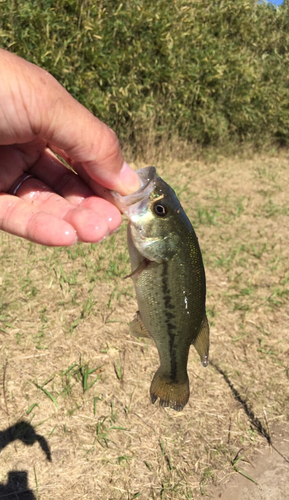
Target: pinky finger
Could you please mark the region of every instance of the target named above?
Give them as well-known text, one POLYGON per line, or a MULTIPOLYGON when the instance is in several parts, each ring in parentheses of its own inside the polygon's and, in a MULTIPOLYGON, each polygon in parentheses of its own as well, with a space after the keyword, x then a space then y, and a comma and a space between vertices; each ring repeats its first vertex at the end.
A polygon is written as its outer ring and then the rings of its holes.
POLYGON ((14 196, 0 193, 0 229, 14 235, 22 237, 36 243, 49 246, 69 246, 73 244, 77 241, 77 235, 73 226, 64 220, 57 217, 38 210, 23 200, 14 196))

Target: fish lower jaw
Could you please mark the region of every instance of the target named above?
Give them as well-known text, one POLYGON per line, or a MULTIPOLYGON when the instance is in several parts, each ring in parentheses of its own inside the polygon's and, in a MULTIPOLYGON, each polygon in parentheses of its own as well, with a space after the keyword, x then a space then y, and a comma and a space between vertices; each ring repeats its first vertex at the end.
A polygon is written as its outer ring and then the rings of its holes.
POLYGON ((154 376, 150 389, 150 393, 151 401, 154 405, 158 398, 160 406, 165 407, 169 407, 177 411, 181 411, 187 403, 189 399, 190 393, 189 386, 189 382, 187 374, 182 381, 175 381, 171 379, 168 375, 164 373, 161 367, 160 367, 154 376))

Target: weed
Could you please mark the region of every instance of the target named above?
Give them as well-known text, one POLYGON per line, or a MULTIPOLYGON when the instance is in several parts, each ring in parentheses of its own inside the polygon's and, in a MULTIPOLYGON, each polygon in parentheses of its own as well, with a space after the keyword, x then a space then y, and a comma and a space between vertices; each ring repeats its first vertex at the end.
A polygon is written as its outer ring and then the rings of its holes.
POLYGON ((56 408, 57 410, 58 408, 58 404, 55 398, 52 393, 47 390, 44 386, 47 382, 42 385, 42 386, 34 382, 34 385, 39 389, 44 392, 44 394, 50 398, 50 399, 54 404, 56 408))
POLYGON ((29 415, 37 405, 38 409, 39 408, 39 404, 37 403, 33 403, 28 409, 26 412, 26 415, 29 415))
POLYGON ((82 388, 83 394, 90 390, 99 379, 100 378, 99 374, 102 370, 102 365, 92 368, 89 367, 89 363, 84 363, 81 356, 80 357, 79 363, 73 363, 68 369, 64 371, 62 375, 64 388, 61 395, 67 395, 71 394, 73 386, 72 385, 72 379, 73 379, 80 383, 82 388), (97 373, 97 376, 91 380, 90 376, 95 373, 97 373))
POLYGON ((119 381, 120 380, 121 382, 122 378, 122 372, 121 368, 120 361, 118 358, 114 365, 115 373, 119 381))
POLYGON ((108 447, 109 440, 108 438, 107 431, 107 427, 105 424, 106 419, 107 421, 107 417, 103 417, 101 418, 100 418, 96 425, 96 439, 99 444, 103 447, 108 447))
POLYGON ((240 467, 237 467, 238 463, 244 459, 244 457, 239 455, 240 452, 238 452, 238 453, 235 457, 232 462, 232 465, 235 471, 242 475, 254 483, 257 484, 257 482, 246 473, 243 471, 238 468, 240 467))

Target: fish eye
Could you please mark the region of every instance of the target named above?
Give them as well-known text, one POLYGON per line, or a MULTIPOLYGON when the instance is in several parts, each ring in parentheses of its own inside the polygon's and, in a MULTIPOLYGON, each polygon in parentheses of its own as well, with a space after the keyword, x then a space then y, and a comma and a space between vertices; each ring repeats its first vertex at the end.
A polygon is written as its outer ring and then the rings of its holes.
POLYGON ((153 207, 154 213, 158 216, 162 217, 166 215, 167 213, 167 208, 163 205, 159 203, 156 203, 153 207))

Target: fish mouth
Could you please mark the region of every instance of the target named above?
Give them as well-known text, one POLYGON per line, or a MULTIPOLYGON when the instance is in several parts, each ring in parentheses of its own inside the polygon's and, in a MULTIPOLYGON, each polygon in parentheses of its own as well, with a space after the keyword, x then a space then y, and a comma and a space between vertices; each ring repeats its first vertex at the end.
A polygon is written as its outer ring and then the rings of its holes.
POLYGON ((154 166, 150 166, 137 170, 136 172, 140 180, 141 186, 137 191, 128 195, 123 196, 118 193, 114 191, 111 192, 114 202, 118 209, 128 217, 131 222, 134 222, 134 218, 139 216, 145 208, 147 204, 149 198, 156 185, 156 170, 154 166))

